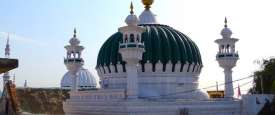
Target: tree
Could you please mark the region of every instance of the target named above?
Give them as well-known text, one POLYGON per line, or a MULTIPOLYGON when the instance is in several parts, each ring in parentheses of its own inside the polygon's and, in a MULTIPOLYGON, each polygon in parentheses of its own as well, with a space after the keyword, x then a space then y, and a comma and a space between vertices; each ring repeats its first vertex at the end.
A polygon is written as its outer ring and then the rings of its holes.
POLYGON ((258 93, 271 94, 275 94, 275 58, 270 58, 272 59, 264 59, 262 62, 262 70, 261 70, 254 72, 254 83, 253 88, 249 91, 252 93, 258 93))
MULTIPOLYGON (((275 58, 270 58, 272 59, 264 59, 262 62, 262 70, 261 70, 254 72, 254 84, 252 89, 250 89, 250 92, 253 93, 258 93, 271 94, 275 94, 275 58)), ((260 115, 274 115, 275 111, 275 97, 272 102, 269 102, 267 99, 263 109, 257 114, 260 115)))

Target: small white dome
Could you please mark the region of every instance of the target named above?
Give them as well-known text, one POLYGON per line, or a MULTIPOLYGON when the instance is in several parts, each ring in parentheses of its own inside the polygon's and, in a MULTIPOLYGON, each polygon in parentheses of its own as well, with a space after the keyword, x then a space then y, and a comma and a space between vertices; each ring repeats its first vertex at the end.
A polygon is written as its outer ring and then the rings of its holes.
POLYGON ((139 17, 139 21, 140 19, 139 24, 157 24, 157 21, 154 14, 148 9, 147 9, 143 11, 139 17))
POLYGON ((231 38, 232 32, 230 29, 231 28, 226 27, 222 29, 221 34, 223 38, 231 38))
POLYGON ((80 44, 80 42, 76 37, 72 37, 74 38, 71 38, 69 42, 72 46, 76 46, 80 44))
POLYGON ((137 25, 139 21, 136 15, 132 14, 131 14, 129 15, 128 15, 125 21, 126 24, 129 25, 135 25, 136 26, 137 25))
MULTIPOLYGON (((86 69, 82 68, 78 71, 77 76, 78 74, 77 80, 78 78, 78 83, 79 89, 87 89, 96 88, 97 84, 95 77, 90 73, 91 72, 86 69)), ((68 71, 63 77, 61 81, 61 88, 66 89, 70 89, 72 85, 72 77, 68 71)))

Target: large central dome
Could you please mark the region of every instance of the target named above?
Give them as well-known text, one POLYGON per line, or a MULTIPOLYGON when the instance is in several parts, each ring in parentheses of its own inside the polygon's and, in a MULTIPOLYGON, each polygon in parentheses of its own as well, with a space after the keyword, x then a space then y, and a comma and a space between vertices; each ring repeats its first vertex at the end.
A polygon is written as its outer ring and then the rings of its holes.
MULTIPOLYGON (((182 33, 166 25, 154 24, 142 24, 138 26, 140 26, 144 27, 145 31, 142 35, 142 40, 144 43, 145 47, 145 51, 143 54, 142 59, 139 63, 143 64, 149 61, 150 63, 154 64, 158 62, 159 61, 163 63, 164 64, 168 63, 170 61, 174 64, 178 62, 185 64, 187 61, 189 64, 193 63, 198 65, 202 65, 201 57, 200 52, 197 46, 189 37, 182 33)), ((99 67, 108 66, 111 64, 115 65, 118 63, 120 63, 124 65, 125 63, 122 59, 121 54, 118 52, 119 48, 119 43, 122 39, 122 33, 118 32, 114 34, 104 43, 99 52, 97 62, 97 68, 99 67)))
POLYGON ((202 66, 202 62, 200 52, 197 46, 188 36, 177 30, 167 25, 159 24, 155 16, 150 9, 152 0, 148 0, 148 3, 144 3, 146 9, 139 15, 139 19, 133 12, 133 6, 131 3, 130 10, 131 8, 130 15, 126 16, 125 22, 127 26, 120 27, 117 32, 107 39, 100 49, 98 56, 96 69, 100 78, 101 87, 109 89, 126 89, 130 91, 130 94, 136 88, 138 89, 137 93, 139 97, 154 96, 160 96, 163 98, 192 99, 205 99, 209 98, 205 94, 199 90, 195 92, 182 94, 176 94, 177 92, 182 92, 190 90, 198 90, 198 81, 202 66), (175 94, 177 95, 169 96, 161 96, 162 95, 167 95, 170 94, 175 94))

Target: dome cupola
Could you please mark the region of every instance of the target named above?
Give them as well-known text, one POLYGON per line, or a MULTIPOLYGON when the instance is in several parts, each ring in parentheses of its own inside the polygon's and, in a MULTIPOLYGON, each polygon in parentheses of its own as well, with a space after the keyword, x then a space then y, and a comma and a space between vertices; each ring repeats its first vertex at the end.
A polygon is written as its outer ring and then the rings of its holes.
POLYGON ((142 0, 143 4, 145 5, 145 9, 141 14, 139 17, 139 24, 158 24, 156 19, 155 14, 152 13, 150 9, 152 4, 153 4, 154 0, 142 0))
POLYGON ((228 29, 227 22, 227 18, 225 17, 224 23, 225 23, 224 27, 221 32, 222 37, 225 38, 231 38, 232 32, 230 29, 229 27, 228 29))
POLYGON ((138 24, 139 20, 135 14, 134 15, 133 9, 133 5, 131 1, 131 7, 130 5, 131 12, 130 10, 130 15, 128 15, 125 21, 126 24, 128 25, 132 25, 136 26, 138 24))
MULTIPOLYGON (((100 49, 98 55, 96 69, 100 78, 101 88, 114 89, 126 89, 129 96, 134 98, 146 96, 156 96, 165 95, 178 92, 183 92, 189 90, 193 90, 198 88, 198 77, 203 66, 199 49, 193 40, 183 33, 167 25, 157 23, 155 16, 150 10, 153 0, 142 0, 145 6, 145 9, 139 17, 139 23, 136 24, 137 19, 132 11, 125 21, 128 26, 120 27, 117 32, 107 39, 100 49)), ((173 96, 165 97, 163 98, 168 98, 203 99, 207 98, 203 92, 197 91, 198 95, 194 96, 191 94, 178 94, 173 96)))
MULTIPOLYGON (((77 72, 78 89, 89 89, 96 88, 96 84, 97 85, 95 77, 90 73, 91 72, 86 69, 82 68, 77 72)), ((61 81, 61 88, 66 89, 71 89, 72 83, 72 77, 70 73, 68 71, 63 77, 61 81)))
POLYGON ((76 46, 80 44, 80 41, 79 40, 76 36, 76 29, 74 29, 74 34, 72 38, 71 38, 69 42, 72 46, 76 46))
MULTIPOLYGON (((162 67, 158 68, 162 71, 170 70, 174 72, 179 71, 183 71, 185 65, 193 64, 192 66, 193 68, 187 67, 192 70, 198 69, 194 65, 198 65, 202 66, 201 56, 199 50, 197 46, 188 36, 177 30, 167 25, 157 24, 155 16, 150 10, 152 3, 153 5, 154 0, 142 0, 142 2, 145 6, 145 9, 139 17, 139 19, 134 15, 132 2, 130 8, 131 9, 130 13, 125 21, 127 25, 132 25, 136 26, 139 20, 138 26, 143 27, 145 31, 140 35, 142 43, 144 43, 145 47, 145 52, 143 53, 142 60, 139 61, 142 66, 141 71, 145 72, 145 65, 152 64, 152 68, 149 69, 156 72, 157 68, 155 64, 160 63, 162 67)), ((102 73, 110 73, 122 71, 126 71, 125 64, 126 64, 118 50, 119 50, 119 45, 123 40, 123 35, 121 32, 117 32, 110 37, 103 45, 100 50, 98 56, 97 64, 96 69, 102 67, 102 73)))
MULTIPOLYGON (((173 72, 178 71, 183 71, 183 65, 195 64, 196 65, 202 65, 201 55, 197 46, 188 36, 176 30, 171 27, 166 25, 154 24, 143 24, 139 25, 145 29, 141 36, 141 40, 144 42, 145 48, 145 52, 143 53, 142 60, 140 60, 140 64, 143 65, 142 71, 145 71, 144 65, 152 64, 151 70, 154 71, 156 70, 155 65, 157 62, 162 63, 163 67, 162 66, 162 71, 166 71, 168 68, 167 63, 171 63, 172 67, 170 68, 173 72)), ((122 65, 124 69, 122 70, 126 71, 124 67, 125 63, 122 58, 120 53, 118 52, 119 44, 123 37, 122 33, 118 32, 110 37, 102 46, 99 52, 97 60, 97 68, 106 66, 106 69, 102 70, 102 72, 107 73, 111 72, 112 65, 116 67, 113 72, 117 73, 119 68, 118 66, 122 65)), ((194 68, 189 68, 192 69, 194 68)))

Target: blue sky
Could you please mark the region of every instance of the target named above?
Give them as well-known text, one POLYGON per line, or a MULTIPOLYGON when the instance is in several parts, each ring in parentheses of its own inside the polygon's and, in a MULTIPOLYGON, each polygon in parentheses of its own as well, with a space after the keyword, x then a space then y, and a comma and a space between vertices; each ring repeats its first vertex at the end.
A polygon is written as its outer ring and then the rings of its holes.
MULTIPOLYGON (((18 69, 12 71, 11 73, 16 75, 16 82, 18 86, 23 86, 24 80, 28 80, 29 85, 33 87, 58 87, 61 78, 66 71, 63 61, 65 54, 64 45, 68 44, 68 40, 72 37, 74 26, 78 31, 77 35, 80 40, 82 45, 86 47, 84 52, 85 67, 90 70, 97 76, 94 69, 96 64, 97 54, 101 46, 107 38, 117 31, 118 28, 124 25, 124 21, 129 12, 129 5, 131 0, 0 0, 0 48, 4 49, 7 33, 10 33, 11 57, 18 58, 20 62, 18 69)), ((220 38, 219 33, 223 26, 223 20, 226 15, 228 17, 229 25, 233 32, 233 36, 241 40, 235 45, 240 54, 240 59, 237 66, 234 70, 234 79, 236 79, 249 76, 255 70, 260 66, 253 64, 254 60, 275 55, 274 51, 275 47, 272 43, 274 38, 275 17, 273 16, 275 9, 271 4, 274 4, 272 0, 264 0, 264 2, 259 0, 230 0, 207 0, 156 0, 151 9, 157 16, 158 21, 162 24, 169 25, 186 34, 196 42, 201 51, 204 67, 200 77, 201 87, 215 84, 216 81, 223 82, 223 70, 218 67, 215 57, 218 47, 213 40, 220 38)), ((135 12, 138 16, 144 9, 140 0, 132 0, 135 8, 135 12)), ((0 54, 4 54, 4 50, 0 50, 0 54)))

